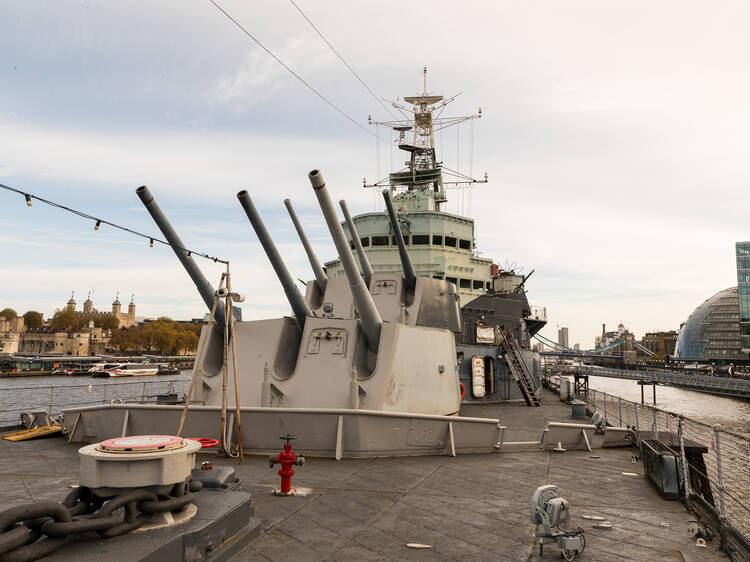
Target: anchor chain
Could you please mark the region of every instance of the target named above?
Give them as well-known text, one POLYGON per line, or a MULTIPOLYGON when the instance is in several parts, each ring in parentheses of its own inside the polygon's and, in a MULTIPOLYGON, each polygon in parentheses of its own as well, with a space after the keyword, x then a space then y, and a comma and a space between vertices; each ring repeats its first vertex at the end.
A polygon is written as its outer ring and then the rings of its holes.
POLYGON ((143 525, 151 515, 179 510, 191 503, 194 493, 202 489, 202 483, 188 477, 185 481, 175 484, 167 494, 157 494, 147 489, 135 488, 123 493, 104 498, 99 497, 88 488, 81 486, 72 490, 62 502, 38 502, 21 505, 0 512, 0 562, 27 562, 47 556, 57 550, 70 535, 95 532, 105 539, 125 534, 143 525))

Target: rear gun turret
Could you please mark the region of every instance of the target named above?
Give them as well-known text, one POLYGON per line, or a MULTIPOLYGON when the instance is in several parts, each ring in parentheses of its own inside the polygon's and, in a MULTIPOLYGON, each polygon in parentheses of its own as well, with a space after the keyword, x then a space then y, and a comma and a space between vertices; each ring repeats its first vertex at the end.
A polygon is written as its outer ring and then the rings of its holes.
MULTIPOLYGON (((199 267, 190 256, 190 252, 186 250, 182 241, 156 202, 147 186, 142 186, 136 189, 137 194, 152 217, 194 283, 210 312, 216 297, 215 289, 203 274, 199 267)), ((220 330, 224 330, 225 322, 224 306, 217 306, 214 314, 214 318, 220 330)))
POLYGON ((317 170, 313 170, 308 175, 314 190, 348 279, 350 286, 356 310, 362 322, 363 330, 368 347, 372 352, 377 352, 379 344, 383 322, 367 287, 364 283, 335 210, 321 173, 317 170))
POLYGON ((382 193, 384 198, 391 225, 398 248, 403 270, 406 289, 412 294, 415 290, 417 276, 405 245, 404 239, 393 207, 389 190, 385 189, 382 193))
POLYGON ((298 290, 263 222, 247 191, 242 189, 237 196, 251 223, 265 252, 279 279, 298 323, 300 331, 304 331, 305 322, 307 317, 313 314, 298 290))

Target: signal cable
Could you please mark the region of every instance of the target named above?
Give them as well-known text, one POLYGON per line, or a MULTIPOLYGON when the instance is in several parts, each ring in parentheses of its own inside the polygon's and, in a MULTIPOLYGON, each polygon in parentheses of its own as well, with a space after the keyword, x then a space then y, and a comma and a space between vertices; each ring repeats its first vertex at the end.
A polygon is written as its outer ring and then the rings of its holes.
POLYGON ((398 119, 394 112, 384 104, 382 100, 378 97, 362 79, 354 69, 344 60, 342 56, 327 39, 295 2, 294 0, 290 0, 291 3, 316 32, 320 37, 339 59, 356 78, 369 93, 394 119, 398 119))
POLYGON ((292 69, 264 45, 233 17, 214 0, 207 0, 212 4, 253 41, 293 76, 333 109, 356 126, 366 133, 377 138, 378 138, 374 133, 363 126, 337 106, 292 69))

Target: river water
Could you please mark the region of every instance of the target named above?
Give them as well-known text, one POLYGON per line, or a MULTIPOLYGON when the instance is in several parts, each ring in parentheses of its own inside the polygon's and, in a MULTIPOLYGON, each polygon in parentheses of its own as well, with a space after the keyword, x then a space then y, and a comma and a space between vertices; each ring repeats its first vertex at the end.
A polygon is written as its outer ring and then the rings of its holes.
MULTIPOLYGON (((723 429, 746 436, 750 438, 750 401, 720 396, 665 386, 656 386, 656 408, 683 415, 710 425, 720 425, 723 429)), ((601 391, 632 401, 641 403, 641 387, 633 380, 618 379, 592 376, 589 380, 590 388, 601 391)), ((652 388, 647 386, 644 390, 644 400, 647 405, 652 405, 652 388)))
MULTIPOLYGON (((191 371, 187 370, 178 375, 118 378, 111 379, 80 376, 0 377, 0 428, 18 424, 20 412, 41 409, 58 413, 61 408, 99 404, 113 400, 134 401, 148 400, 153 402, 157 394, 175 392, 181 397, 188 389, 191 371)), ((712 425, 721 425, 724 429, 750 437, 750 401, 746 401, 664 386, 657 386, 657 407, 712 425)), ((600 377, 590 377, 590 387, 631 401, 640 402, 640 388, 635 381, 600 377)), ((650 388, 645 388, 646 404, 652 404, 652 392, 650 388)))
POLYGON ((131 401, 155 401, 157 394, 176 393, 181 397, 187 391, 192 371, 187 370, 178 375, 106 378, 95 378, 88 376, 48 376, 4 377, 0 378, 0 428, 19 424, 21 412, 35 410, 48 410, 53 413, 59 413, 62 408, 99 404, 114 400, 131 401))

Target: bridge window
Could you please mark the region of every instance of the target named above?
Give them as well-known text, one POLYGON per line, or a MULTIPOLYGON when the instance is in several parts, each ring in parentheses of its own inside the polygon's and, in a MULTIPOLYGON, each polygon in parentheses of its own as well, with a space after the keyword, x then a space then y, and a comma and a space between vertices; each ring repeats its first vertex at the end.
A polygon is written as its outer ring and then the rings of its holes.
POLYGON ((389 244, 388 236, 373 236, 372 239, 372 245, 375 246, 388 246, 389 244))
POLYGON ((491 288, 491 282, 486 282, 486 290, 490 290, 491 288))
POLYGON ((363 237, 360 239, 363 247, 368 247, 370 242, 369 237, 363 237))
POLYGON ((430 236, 428 235, 413 235, 412 238, 412 244, 417 245, 429 245, 430 241, 430 236))
MULTIPOLYGON (((405 245, 409 245, 409 236, 407 235, 405 236, 403 236, 405 245)), ((394 235, 392 238, 391 236, 392 241, 392 245, 396 246, 397 245, 396 238, 394 235)))
POLYGON ((433 235, 432 238, 432 245, 442 246, 443 242, 443 237, 440 235, 433 235))
POLYGON ((484 286, 484 282, 482 281, 473 280, 473 289, 478 290, 482 290, 484 286))
POLYGON ((450 237, 446 236, 445 239, 445 246, 453 247, 455 248, 457 243, 457 239, 454 237, 450 237))
POLYGON ((457 278, 451 277, 446 277, 445 280, 454 284, 455 285, 459 284, 457 278))
POLYGON ((459 283, 459 287, 462 289, 470 289, 471 287, 471 280, 469 279, 460 279, 459 283))
POLYGON ((354 240, 350 241, 350 247, 353 251, 355 248, 354 241, 352 241, 354 240))
POLYGON ((469 240, 461 239, 459 241, 459 248, 462 249, 467 250, 471 250, 471 243, 469 240))
MULTIPOLYGON (((436 279, 441 279, 442 281, 443 277, 442 275, 433 275, 433 278, 436 279)), ((750 328, 750 324, 748 327, 750 328)), ((748 333, 750 333, 749 331, 748 333)))

